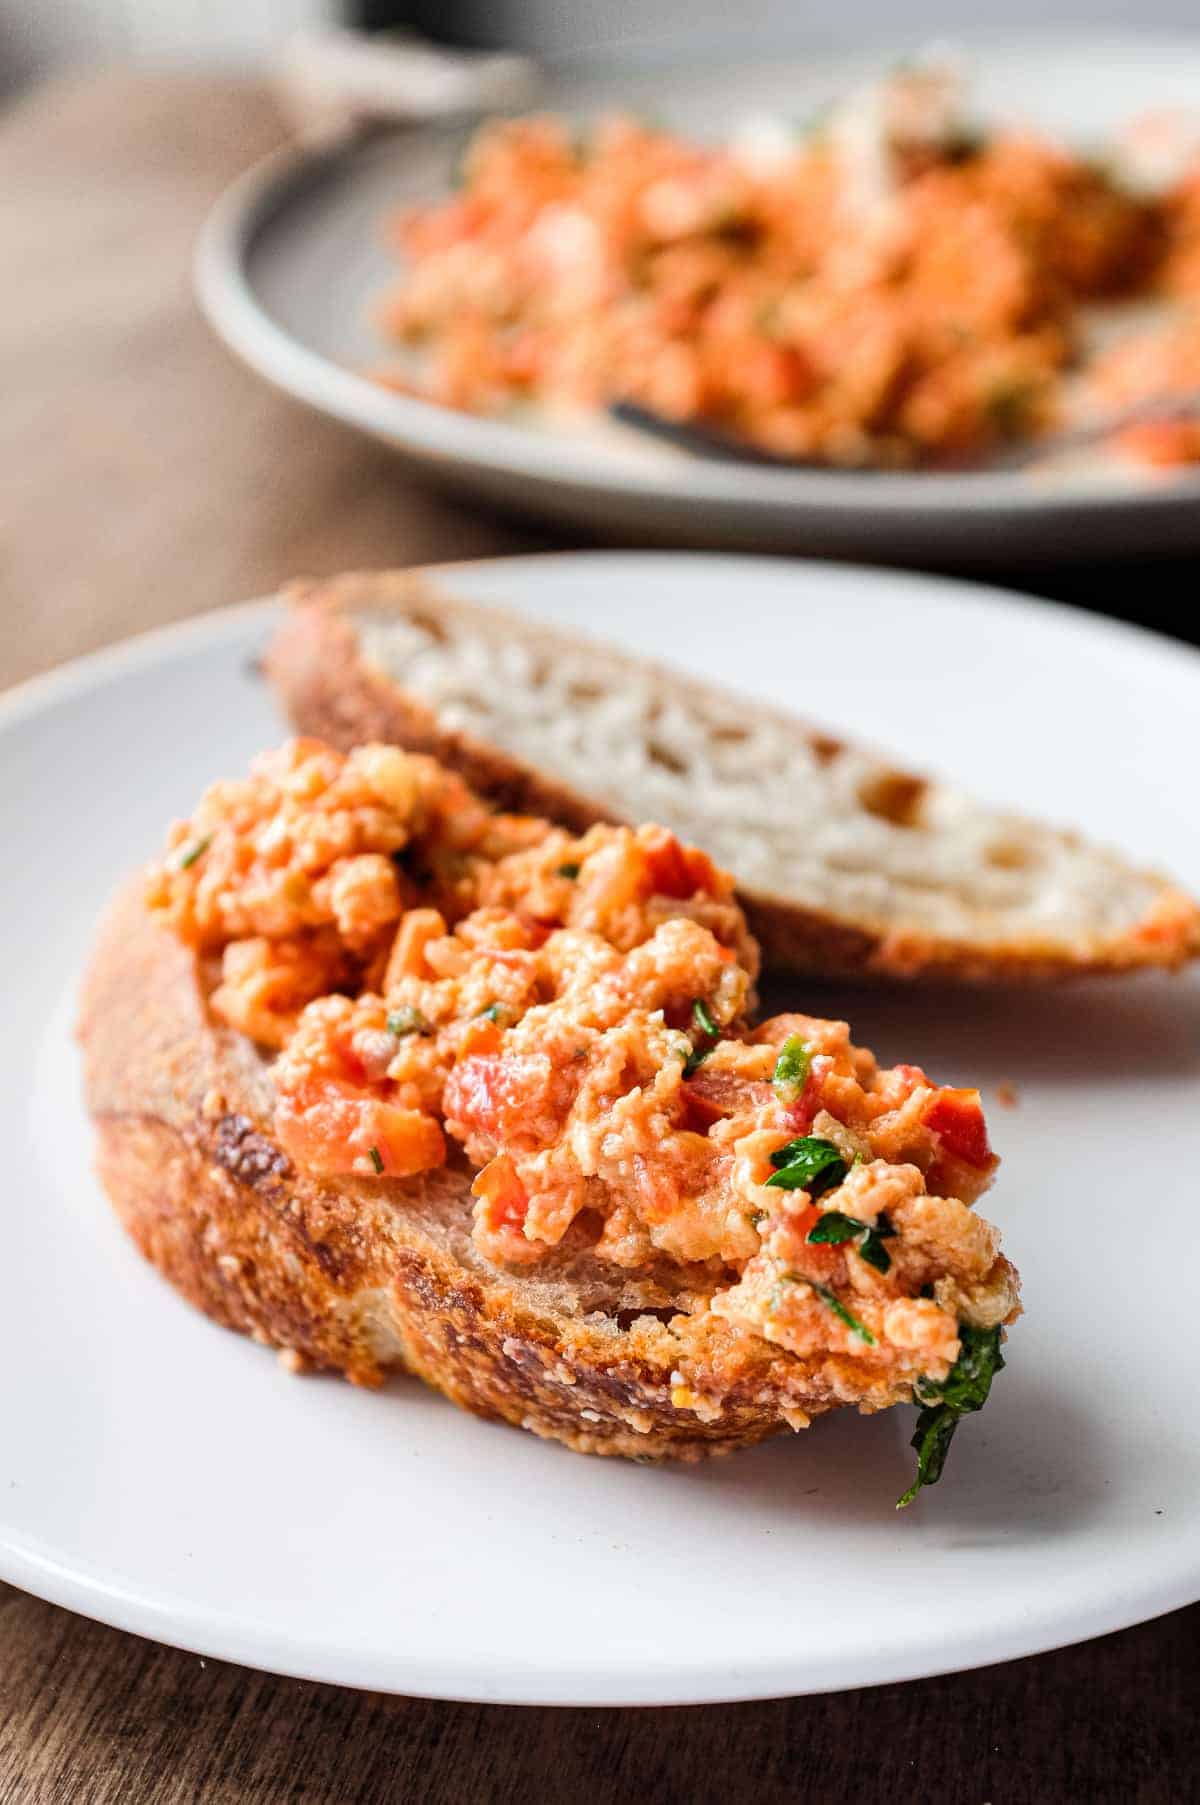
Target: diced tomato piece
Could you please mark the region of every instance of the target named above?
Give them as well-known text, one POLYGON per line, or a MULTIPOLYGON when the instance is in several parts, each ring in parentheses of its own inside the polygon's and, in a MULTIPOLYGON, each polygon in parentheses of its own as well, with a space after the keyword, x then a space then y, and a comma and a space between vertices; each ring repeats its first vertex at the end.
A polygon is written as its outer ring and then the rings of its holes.
POLYGON ((440 1126, 432 1117, 419 1110, 394 1108, 384 1104, 376 1113, 374 1124, 369 1117, 364 1126, 364 1134, 370 1134, 374 1125, 375 1139, 370 1143, 386 1176, 406 1177, 440 1166, 445 1161, 445 1143, 440 1126))
POLYGON ((449 1119, 498 1143, 528 1143, 553 1131, 557 1121, 553 1094, 555 1071, 546 1056, 482 1054, 462 1059, 449 1075, 444 1094, 444 1114, 449 1119))
POLYGON ((814 387, 815 377, 812 362, 798 348, 762 341, 747 341, 742 353, 739 375, 752 402, 766 408, 804 400, 814 387))
POLYGON ((460 1060, 448 1077, 444 1092, 443 1107, 447 1118, 484 1134, 498 1135, 503 1085, 502 1063, 494 1053, 473 1051, 460 1060))
POLYGON ((700 891, 710 891, 714 888, 716 872, 711 860, 698 849, 684 845, 664 830, 661 837, 644 849, 649 893, 681 900, 700 891))
POLYGON ((709 1072, 702 1066, 689 1078, 684 1080, 681 1090, 686 1112, 686 1126, 693 1131, 703 1133, 719 1119, 761 1106, 772 1100, 773 1093, 769 1082, 744 1080, 731 1073, 709 1072))
POLYGON ((355 1047, 352 1034, 348 1032, 342 1032, 335 1037, 334 1046, 343 1076, 337 1079, 320 1080, 316 1079, 303 1088, 315 1097, 323 1091, 327 1094, 333 1090, 346 1091, 347 1083, 356 1088, 366 1089, 369 1082, 365 1062, 355 1047))
POLYGON ((479 1171, 472 1186, 473 1194, 482 1200, 483 1208, 479 1213, 487 1228, 493 1232, 508 1230, 520 1231, 523 1227, 528 1208, 528 1198, 511 1160, 505 1155, 499 1155, 479 1171))
POLYGON ((459 1043, 458 1052, 459 1060, 497 1053, 502 1041, 502 1030, 496 1022, 487 1017, 481 1017, 467 1024, 459 1043))
POLYGON ((780 1210, 785 1218, 782 1236, 775 1241, 775 1247, 797 1276, 821 1283, 835 1277, 844 1260, 843 1250, 835 1245, 808 1242, 808 1237, 821 1218, 822 1212, 811 1201, 796 1209, 796 1194, 781 1194, 780 1210))
POLYGON ((1139 461, 1158 468, 1170 468, 1200 461, 1200 422, 1181 419, 1146 422, 1125 428, 1116 437, 1115 443, 1120 451, 1139 461))
POLYGON ((425 965, 425 949, 432 940, 444 937, 448 926, 439 911, 429 908, 418 908, 407 911, 401 920, 388 960, 384 983, 385 992, 393 988, 405 977, 427 977, 429 974, 425 965))
POLYGON ((802 1094, 791 1103, 782 1107, 782 1113, 789 1127, 797 1135, 806 1133, 810 1127, 817 1110, 817 1104, 811 1075, 802 1094))
POLYGON ((547 922, 523 911, 518 911, 520 922, 528 936, 530 948, 540 948, 559 924, 552 921, 547 922))
POLYGON ((973 1167, 986 1168, 993 1159, 978 1089, 946 1088, 937 1091, 923 1113, 924 1124, 938 1135, 943 1149, 973 1167))
POLYGON ((790 1224, 797 1236, 806 1242, 808 1235, 821 1218, 821 1212, 814 1203, 809 1202, 800 1213, 790 1218, 790 1224))
MULTIPOLYGON (((687 1126, 701 1132, 720 1119, 778 1102, 773 1086, 766 1080, 748 1080, 727 1072, 711 1071, 702 1066, 680 1086, 687 1113, 687 1126)), ((834 1062, 829 1056, 819 1055, 813 1061, 803 1091, 789 1104, 781 1107, 784 1120, 795 1133, 806 1132, 820 1104, 822 1084, 834 1062)))
POLYGON ((371 1169, 377 1176, 406 1177, 443 1164, 446 1148, 439 1123, 424 1111, 402 1107, 334 1081, 315 1080, 295 1094, 281 1094, 275 1110, 275 1130, 281 1145, 298 1165, 324 1176, 371 1169))
MULTIPOLYGON (((834 1278, 844 1261, 844 1249, 837 1246, 821 1244, 810 1244, 805 1240, 802 1247, 794 1257, 794 1267, 799 1276, 824 1284, 834 1278)), ((806 1227, 805 1237, 809 1231, 806 1227)))

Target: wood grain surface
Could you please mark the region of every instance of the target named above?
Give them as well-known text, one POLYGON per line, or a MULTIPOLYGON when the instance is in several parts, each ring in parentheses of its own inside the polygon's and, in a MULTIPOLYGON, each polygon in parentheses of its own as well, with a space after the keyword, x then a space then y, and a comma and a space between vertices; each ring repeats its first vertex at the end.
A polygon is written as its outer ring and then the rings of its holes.
POLYGON ((6 273, 0 316, 0 472, 0 597, 4 607, 0 685, 140 629, 264 592, 290 574, 333 572, 350 564, 408 563, 531 548, 548 541, 412 485, 387 451, 277 395, 235 361, 211 335, 191 295, 191 256, 197 230, 213 199, 235 174, 282 141, 282 123, 263 91, 226 80, 113 73, 36 90, 0 120, 0 265, 6 273))
POLYGON ((771 1805, 780 1800, 815 1805, 1013 1805, 1069 1800, 1084 1805, 1185 1805, 1198 1797, 1194 1731, 1197 1613, 1184 1613, 1074 1650, 969 1674, 837 1695, 725 1707, 605 1712, 449 1705, 283 1680, 172 1651, 75 1618, 11 1591, 0 1602, 0 1805, 186 1805, 381 1804, 386 1801, 466 1805, 771 1805))
MULTIPOLYGON (((280 141, 282 124, 263 90, 229 80, 111 73, 39 90, 0 118, 0 498, 0 686, 138 630, 264 591, 289 575, 529 549, 551 540, 419 488, 387 454, 280 398, 236 365, 206 331, 189 294, 189 252, 202 214, 230 176, 280 141)), ((1144 1805, 1200 1799, 1194 1727, 1200 1607, 1062 1654, 903 1687, 737 1707, 611 1712, 511 1710, 388 1698, 260 1675, 115 1633, 0 1585, 0 1805, 118 1805, 298 1801, 319 1805, 381 1801, 694 1801, 933 1802, 972 1805, 1059 1801, 1144 1805)), ((781 1607, 804 1576, 780 1574, 781 1607)))

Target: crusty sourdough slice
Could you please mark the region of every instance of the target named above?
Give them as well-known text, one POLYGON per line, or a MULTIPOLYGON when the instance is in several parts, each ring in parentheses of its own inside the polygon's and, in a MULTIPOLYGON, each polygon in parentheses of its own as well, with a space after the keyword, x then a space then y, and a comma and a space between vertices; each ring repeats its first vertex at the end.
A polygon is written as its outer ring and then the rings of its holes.
POLYGON ((148 1259, 193 1303, 219 1322, 287 1352, 293 1362, 337 1370, 358 1383, 376 1385, 390 1369, 408 1369, 471 1411, 518 1425, 584 1452, 687 1460, 748 1445, 846 1402, 877 1410, 908 1396, 909 1382, 834 1353, 807 1362, 733 1329, 703 1309, 704 1299, 726 1279, 669 1261, 628 1273, 596 1261, 580 1236, 532 1271, 514 1277, 487 1263, 471 1240, 470 1170, 463 1164, 402 1181, 316 1180, 297 1171, 273 1138, 271 1064, 246 1038, 218 1024, 206 1005, 213 974, 145 909, 135 883, 118 900, 106 921, 86 978, 81 1024, 87 1100, 97 1131, 99 1174, 124 1224, 148 1259))
POLYGON ((437 592, 435 573, 381 571, 292 586, 284 593, 292 606, 267 655, 267 671, 296 727, 345 748, 372 738, 436 755, 492 799, 582 828, 597 820, 662 822, 732 871, 769 966, 808 973, 1036 980, 1180 965, 1200 952, 1200 908, 1178 888, 1075 835, 993 809, 773 710, 586 639, 437 592))

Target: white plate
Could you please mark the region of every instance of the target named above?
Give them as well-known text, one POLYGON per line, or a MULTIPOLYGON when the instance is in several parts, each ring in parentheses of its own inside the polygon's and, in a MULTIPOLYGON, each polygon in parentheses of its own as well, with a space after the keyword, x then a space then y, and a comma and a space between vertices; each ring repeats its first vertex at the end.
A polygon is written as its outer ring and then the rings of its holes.
MULTIPOLYGON (((200 298, 215 329, 253 368, 288 392, 392 445, 438 479, 500 502, 619 533, 648 533, 690 543, 815 551, 888 559, 982 559, 1097 557, 1111 551, 1179 551, 1200 545, 1200 476, 1126 473, 1113 480, 1004 474, 880 474, 778 469, 699 460, 623 433, 568 436, 532 426, 476 418, 383 390, 360 372, 388 361, 390 349, 371 328, 371 305, 396 280, 397 264, 384 248, 380 224, 399 203, 444 192, 462 147, 462 134, 429 129, 322 156, 282 151, 238 181, 220 202, 202 235, 197 270, 200 298)), ((1193 106, 1200 89, 1200 44, 1184 40, 1059 35, 999 44, 982 41, 970 57, 983 112, 1096 144, 1139 113, 1157 106, 1193 106)), ((784 55, 750 64, 719 57, 692 67, 647 56, 567 62, 546 76, 542 105, 585 116, 618 102, 650 110, 678 129, 711 137, 764 110, 800 119, 889 61, 878 52, 834 61, 784 55)))
MULTIPOLYGON (((413 1381, 370 1395, 333 1380, 289 1378, 268 1353, 188 1310, 127 1244, 92 1178, 71 1032, 77 983, 99 909, 120 874, 157 849, 165 821, 283 732, 267 692, 248 672, 274 614, 254 604, 119 647, 28 686, 0 703, 0 842, 6 851, 0 927, 9 950, 0 1064, 0 1133, 13 1158, 0 1207, 0 1576, 97 1618, 216 1656, 348 1684, 481 1700, 586 1704, 707 1701, 855 1686, 1005 1659, 1117 1628, 1200 1597, 1200 1476, 1192 1338, 1200 1310, 1195 1181, 1199 1151, 1200 990, 1192 979, 1111 984, 1043 996, 801 991, 817 1010, 849 1012, 860 1040, 954 1082, 982 1082, 1003 1166, 991 1206, 1025 1278, 1027 1308, 986 1412, 962 1427, 943 1483, 899 1516, 892 1504, 910 1474, 911 1411, 835 1419, 731 1460, 681 1471, 585 1458, 463 1414, 413 1381), (995 1106, 1001 1079, 1019 1083, 1018 1109, 995 1106)), ((850 568, 693 556, 589 554, 458 567, 461 592, 591 628, 876 738, 919 761, 952 769, 987 793, 1084 825, 1200 884, 1191 782, 1200 709, 1200 657, 1137 631, 976 588, 850 568)))

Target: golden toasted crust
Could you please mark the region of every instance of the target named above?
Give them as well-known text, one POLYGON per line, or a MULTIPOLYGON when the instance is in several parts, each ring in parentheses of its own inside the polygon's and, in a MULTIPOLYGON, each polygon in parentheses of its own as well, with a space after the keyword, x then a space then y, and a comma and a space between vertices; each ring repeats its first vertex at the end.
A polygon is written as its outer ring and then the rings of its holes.
MULTIPOLYGON (((382 740, 437 757, 501 807, 547 816, 577 832, 614 814, 559 779, 468 733, 443 727, 431 707, 390 680, 363 656, 353 614, 442 616, 450 625, 465 618, 475 629, 536 639, 543 652, 567 637, 508 614, 446 597, 430 583, 434 571, 355 572, 326 581, 293 583, 282 594, 291 606, 266 655, 266 671, 296 728, 344 750, 368 740, 382 740)), ((1132 931, 1075 944, 1032 936, 989 943, 938 937, 917 929, 883 931, 805 906, 790 898, 743 888, 738 894, 768 966, 779 971, 845 977, 875 974, 904 979, 1037 982, 1150 968, 1176 969, 1200 954, 1200 908, 1183 892, 1163 880, 1150 914, 1132 931)), ((788 720, 788 730, 804 734, 820 758, 842 751, 841 742, 788 720)), ((714 693, 704 685, 664 674, 664 681, 699 697, 714 693)), ((895 782, 922 790, 926 780, 896 771, 895 782)))
MULTIPOLYGON (((795 1360, 705 1317, 704 1352, 711 1389, 698 1412, 672 1404, 672 1369, 681 1344, 651 1315, 620 1329, 615 1316, 580 1308, 577 1285, 515 1282, 469 1253, 469 1172, 445 1169, 411 1181, 321 1183, 297 1172, 272 1137, 270 1071, 249 1042, 214 1022, 207 1012, 205 976, 192 954, 149 918, 136 885, 119 898, 105 924, 85 982, 80 1031, 87 1099, 97 1133, 99 1175, 119 1215, 142 1252, 187 1299, 220 1323, 364 1385, 378 1385, 390 1368, 408 1368, 467 1410, 524 1427, 585 1452, 688 1460, 750 1444, 839 1402, 835 1361, 814 1392, 795 1360)), ((868 1408, 894 1401, 882 1390, 868 1408)))

